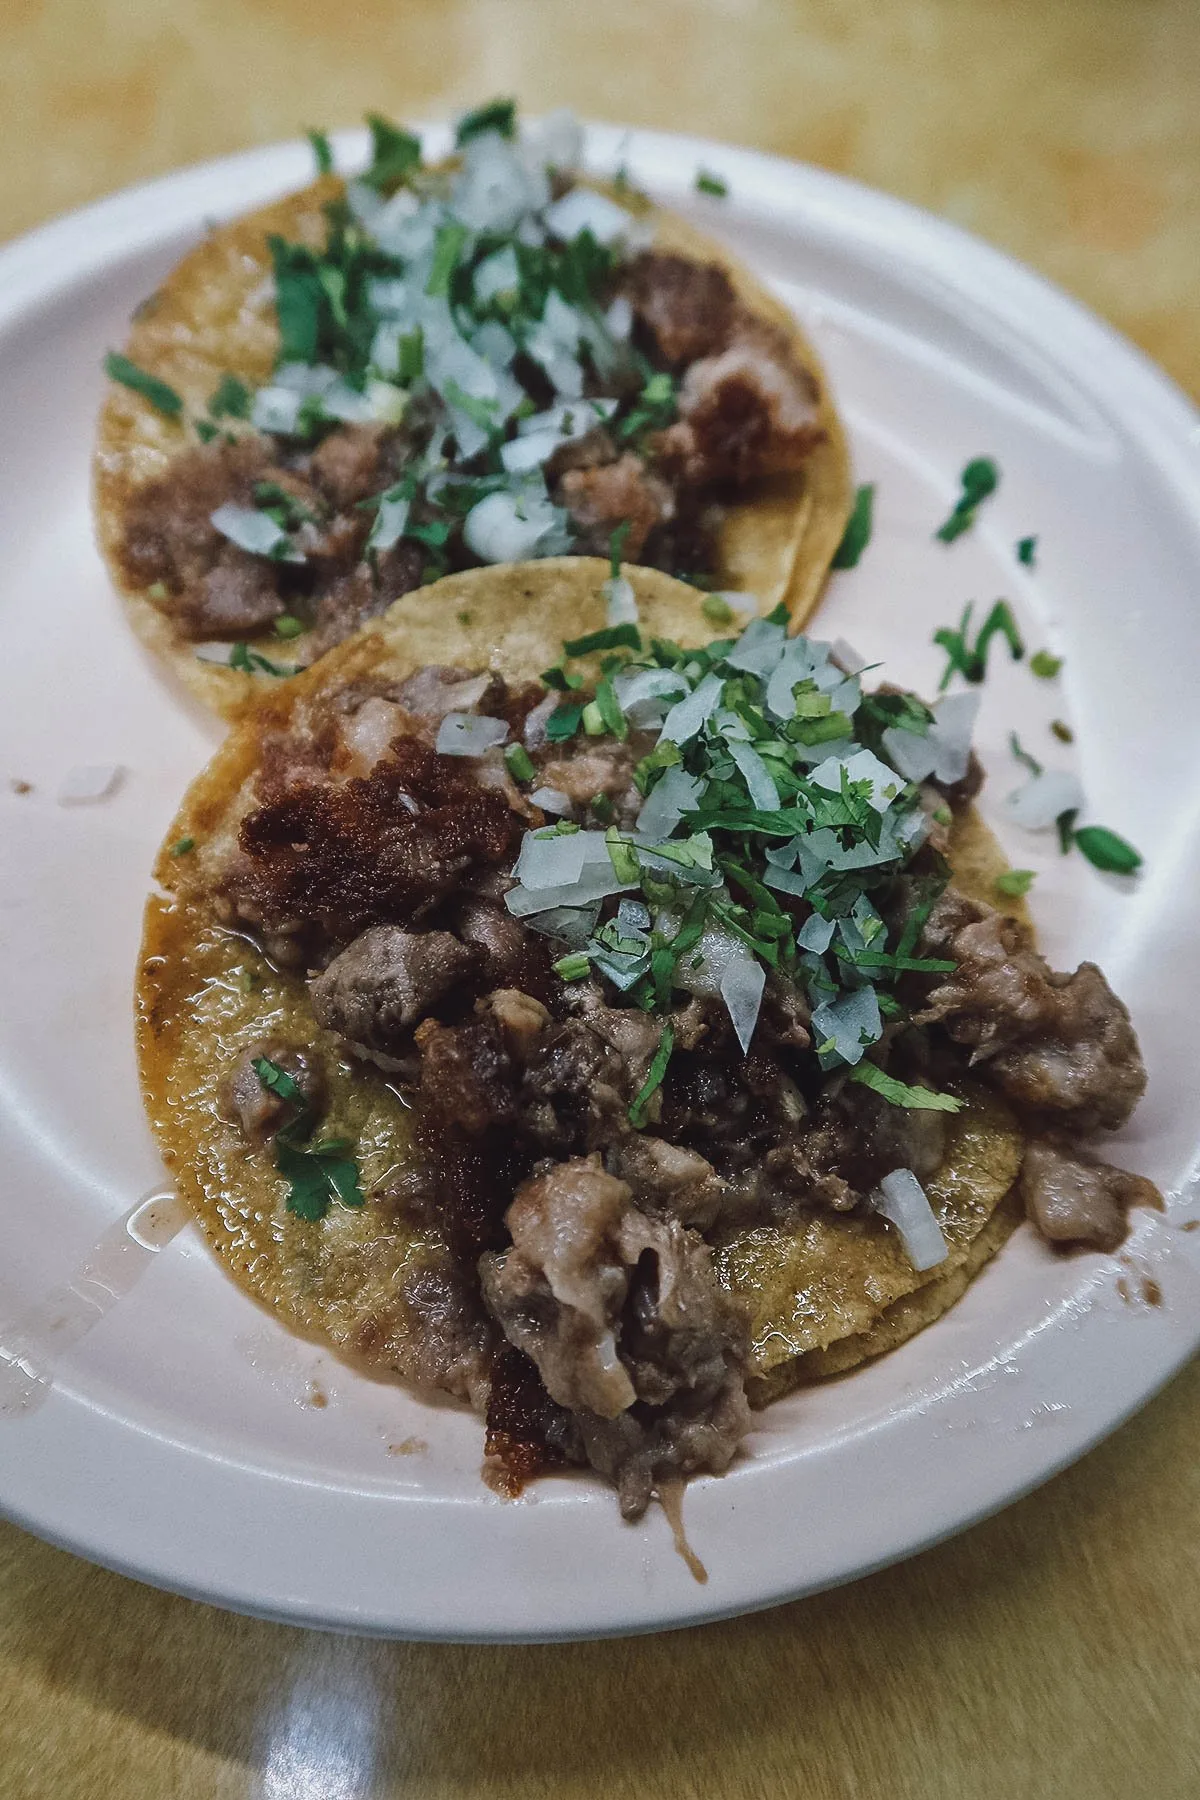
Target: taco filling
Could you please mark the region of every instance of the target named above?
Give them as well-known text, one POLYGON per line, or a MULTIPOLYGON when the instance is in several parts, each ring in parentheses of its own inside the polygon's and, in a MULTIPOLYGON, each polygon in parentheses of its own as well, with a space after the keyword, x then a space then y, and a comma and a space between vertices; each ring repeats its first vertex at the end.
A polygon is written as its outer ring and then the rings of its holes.
POLYGON ((492 1475, 514 1488, 540 1469, 587 1463, 616 1487, 626 1517, 695 1472, 729 1465, 750 1423, 750 1400, 859 1359, 935 1317, 1011 1228, 1014 1198, 1051 1242, 1113 1247, 1150 1184, 1096 1159, 1086 1140, 1130 1117, 1146 1075, 1125 1007, 1085 962, 1073 975, 1052 971, 1026 926, 970 891, 973 800, 981 771, 969 747, 976 696, 873 691, 824 644, 787 634, 782 614, 698 650, 646 636, 631 622, 573 640, 539 681, 464 666, 423 666, 399 678, 363 656, 296 696, 261 727, 235 800, 209 842, 159 868, 175 889, 147 943, 146 1066, 205 1010, 224 1021, 202 1044, 203 1073, 178 1076, 177 1095, 213 1094, 243 1159, 269 1172, 294 1257, 304 1268, 299 1290, 324 1294, 337 1342, 372 1362, 468 1399, 485 1411, 492 1475), (380 1094, 412 1130, 384 1151, 360 1095, 380 1094), (342 1234, 338 1283, 328 1289, 313 1233, 342 1234), (175 932, 188 940, 184 976, 159 975, 175 932))
MULTIPOLYGON (((345 188, 329 179, 316 233, 269 236, 271 315, 279 337, 273 371, 259 382, 228 369, 198 414, 186 417, 178 393, 119 358, 109 371, 179 419, 193 441, 123 499, 111 549, 124 587, 149 596, 179 634, 234 667, 279 674, 309 663, 405 593, 458 568, 567 554, 615 555, 719 587, 727 574, 720 532, 729 507, 791 482, 793 509, 802 504, 798 482, 818 446, 834 454, 821 380, 795 330, 747 302, 723 264, 658 245, 649 205, 628 188, 602 192, 580 180, 581 131, 563 115, 519 136, 512 106, 496 105, 460 122, 453 162, 426 166, 417 138, 375 119, 372 164, 345 188), (285 641, 281 654, 248 658, 243 643, 268 632, 285 641)), ((176 332, 159 359, 169 376, 180 338, 176 332)))

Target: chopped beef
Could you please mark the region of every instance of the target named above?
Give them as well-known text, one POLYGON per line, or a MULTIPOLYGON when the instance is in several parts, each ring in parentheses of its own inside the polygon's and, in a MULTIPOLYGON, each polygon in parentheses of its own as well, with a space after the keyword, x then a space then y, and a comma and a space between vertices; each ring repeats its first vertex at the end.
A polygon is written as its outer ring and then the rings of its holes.
POLYGON ((720 1214, 726 1186, 709 1162, 697 1153, 647 1133, 630 1133, 617 1141, 613 1154, 613 1170, 630 1188, 638 1208, 650 1214, 675 1219, 702 1232, 711 1226, 720 1214))
POLYGON ((462 941, 473 949, 480 959, 484 980, 489 987, 517 987, 545 1000, 558 984, 549 967, 553 954, 549 940, 525 929, 501 904, 494 904, 484 899, 466 896, 455 907, 452 917, 453 928, 462 941))
POLYGON ((1161 1199, 1152 1182, 1094 1158, 1074 1144, 1047 1137, 1030 1142, 1026 1150, 1019 1183, 1027 1214, 1044 1238, 1056 1243, 1080 1244, 1111 1251, 1121 1243, 1128 1229, 1127 1208, 1139 1204, 1161 1207, 1161 1199))
POLYGON ((416 1040, 421 1056, 421 1095, 429 1113, 443 1119, 456 1134, 479 1139, 496 1127, 515 1127, 517 1113, 514 1063, 504 1032, 495 1016, 487 1013, 463 1025, 446 1025, 434 1019, 426 1019, 417 1029, 416 1040))
POLYGON ((472 872, 507 867, 515 857, 521 824, 500 792, 483 790, 463 760, 441 757, 412 738, 401 738, 367 776, 335 784, 294 786, 249 814, 240 826, 240 852, 226 873, 226 891, 234 916, 258 929, 286 929, 294 920, 303 922, 305 938, 315 945, 346 943, 371 923, 416 923, 459 888, 472 872))
POLYGON ((958 966, 932 989, 916 1022, 942 1024, 954 1042, 972 1047, 972 1065, 1017 1105, 1051 1116, 1076 1131, 1118 1127, 1127 1120, 1146 1086, 1146 1073, 1127 1010, 1094 964, 1084 962, 1072 975, 1053 971, 1034 948, 1027 928, 984 905, 967 900, 950 889, 931 912, 923 937, 924 954, 952 958, 958 966))
POLYGON ((618 460, 620 452, 610 433, 602 426, 597 426, 581 436, 569 440, 554 451, 544 466, 546 482, 551 487, 570 470, 591 469, 614 463, 618 460))
POLYGON ((634 780, 634 769, 639 753, 630 743, 615 739, 583 740, 565 753, 559 752, 540 764, 538 771, 539 784, 563 792, 576 807, 585 807, 594 799, 601 796, 613 802, 614 821, 623 828, 631 828, 643 803, 643 797, 634 780))
POLYGON ((581 1016, 567 1018, 544 1036, 524 1075, 520 1097, 523 1128, 533 1143, 547 1153, 561 1154, 607 1147, 614 1136, 628 1130, 628 1109, 645 1081, 662 1033, 662 1021, 636 1009, 598 1006, 581 1016))
POLYGON ((252 556, 229 543, 222 543, 210 568, 181 594, 173 610, 190 638, 197 641, 209 638, 238 640, 265 630, 285 611, 285 602, 278 592, 275 567, 263 558, 252 556))
POLYGON ((380 616, 400 597, 420 587, 423 579, 424 559, 420 547, 411 541, 404 540, 376 558, 373 566, 361 561, 346 573, 339 574, 317 599, 313 608, 313 633, 306 648, 312 658, 323 654, 371 619, 380 616))
POLYGON ((738 303, 731 283, 723 268, 671 253, 647 252, 637 257, 625 272, 620 287, 630 300, 640 336, 673 369, 714 354, 725 346, 733 330, 738 303))
POLYGON ((313 1011, 320 1024, 344 1037, 353 1048, 393 1055, 407 1047, 414 1026, 467 977, 476 971, 478 960, 474 952, 448 931, 413 932, 396 925, 374 925, 355 938, 309 985, 313 1011))
POLYGON ((528 1062, 550 1022, 550 1014, 540 1001, 516 988, 502 988, 491 992, 478 1003, 478 1011, 484 1016, 490 1016, 499 1027, 506 1047, 515 1062, 521 1064, 528 1062))
POLYGON ((584 1461, 574 1415, 553 1401, 547 1393, 535 1363, 522 1352, 507 1344, 495 1357, 486 1414, 485 1477, 506 1497, 515 1498, 529 1479, 563 1463, 584 1461))
POLYGON ((326 1104, 328 1089, 327 1075, 321 1055, 314 1050, 269 1039, 251 1046, 241 1053, 229 1075, 222 1081, 220 1096, 222 1109, 231 1120, 235 1120, 251 1143, 262 1143, 297 1117, 297 1105, 283 1098, 264 1084, 253 1065, 256 1060, 267 1060, 274 1064, 295 1082, 307 1107, 314 1113, 320 1113, 326 1104))
POLYGON ((674 499, 670 485, 648 470, 645 463, 633 452, 626 452, 617 461, 596 467, 570 469, 563 477, 559 487, 559 498, 571 516, 576 536, 576 553, 608 556, 614 530, 621 525, 629 526, 621 551, 626 561, 637 562, 651 532, 673 515, 674 499))
MULTIPOLYGON (((120 559, 129 585, 141 589, 162 581, 176 594, 202 580, 229 543, 211 523, 211 514, 224 502, 252 505, 255 483, 278 475, 272 464, 274 446, 269 438, 255 434, 230 443, 220 441, 187 449, 173 458, 166 472, 132 492, 124 516, 120 559)), ((271 574, 278 575, 278 566, 269 564, 271 574)))
POLYGON ((425 1261, 407 1268, 386 1302, 373 1307, 356 1320, 350 1347, 372 1365, 398 1368, 418 1386, 448 1392, 482 1411, 487 1401, 495 1328, 482 1306, 476 1286, 459 1268, 425 1261))
POLYGON ((629 1186, 604 1173, 597 1157, 562 1163, 522 1185, 506 1217, 513 1248, 481 1259, 484 1298, 511 1343, 535 1361, 550 1398, 574 1412, 589 1460, 616 1485, 625 1517, 641 1516, 657 1484, 676 1476, 726 1468, 750 1422, 741 1369, 744 1349, 737 1323, 716 1283, 705 1241, 678 1221, 649 1218, 632 1205, 629 1186))
POLYGON ((754 323, 717 355, 692 364, 683 380, 678 399, 680 418, 651 441, 657 463, 669 478, 692 486, 741 485, 799 470, 822 437, 817 382, 797 360, 785 335, 774 327, 754 323))
POLYGON ((392 433, 383 425, 361 424, 341 427, 330 432, 312 453, 309 462, 312 477, 329 503, 339 509, 350 508, 378 493, 387 483, 389 468, 387 453, 392 433))
POLYGON ((404 680, 397 689, 397 701, 410 715, 432 724, 439 724, 449 712, 474 710, 484 715, 498 701, 500 684, 497 678, 484 672, 468 670, 454 666, 426 665, 404 680))

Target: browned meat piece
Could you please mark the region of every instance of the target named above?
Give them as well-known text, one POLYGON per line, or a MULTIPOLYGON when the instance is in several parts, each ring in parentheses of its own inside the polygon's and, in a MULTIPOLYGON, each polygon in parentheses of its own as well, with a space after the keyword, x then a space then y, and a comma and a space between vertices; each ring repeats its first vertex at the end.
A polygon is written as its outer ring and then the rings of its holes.
POLYGON ((727 275, 720 267, 669 253, 647 252, 635 258, 626 273, 621 286, 631 303, 638 327, 648 336, 652 347, 671 367, 680 366, 711 355, 725 346, 733 330, 737 309, 735 293, 727 275))
POLYGON ((1027 1145, 1019 1184, 1027 1215, 1050 1242, 1079 1244, 1110 1251, 1122 1243, 1128 1229, 1127 1208, 1138 1204, 1162 1207, 1161 1195, 1150 1181, 1089 1156, 1075 1145, 1042 1138, 1027 1145))
POLYGON ((465 1025, 447 1026, 428 1018, 417 1028, 416 1039, 421 1056, 421 1094, 425 1106, 457 1134, 478 1139, 497 1126, 511 1130, 518 1118, 513 1060, 497 1019, 484 1015, 465 1025))
POLYGON ((955 1042, 973 1047, 972 1064, 1018 1105, 1053 1115, 1080 1132, 1100 1126, 1115 1129, 1127 1120, 1146 1086, 1145 1070, 1127 1010, 1094 964, 1084 963, 1072 974, 1053 972, 1032 945, 1028 931, 1022 924, 948 890, 930 916, 924 935, 925 954, 951 957, 959 966, 930 991, 917 1023, 941 1022, 955 1042))
POLYGON ((308 985, 314 1014, 321 1025, 342 1035, 354 1048, 386 1054, 406 1049, 413 1028, 459 983, 477 970, 477 958, 473 952, 447 931, 412 932, 395 925, 381 924, 366 929, 308 985))
POLYGON ((253 433, 231 444, 220 441, 183 451, 172 460, 165 474, 144 484, 130 496, 119 555, 128 584, 139 589, 162 581, 175 592, 203 578, 227 542, 211 523, 211 513, 227 501, 251 505, 255 483, 279 474, 272 466, 274 447, 268 438, 253 433))
POLYGON ((602 796, 612 801, 615 811, 615 821, 622 826, 631 825, 642 805, 643 798, 634 781, 633 773, 637 755, 633 746, 615 739, 592 741, 580 739, 572 752, 555 755, 540 764, 538 771, 539 784, 561 791, 577 806, 586 807, 592 799, 602 796))
POLYGON ((345 944, 371 923, 415 923, 473 874, 512 865, 522 823, 499 792, 483 790, 460 760, 442 757, 410 738, 400 738, 369 775, 333 785, 298 785, 249 814, 240 828, 240 853, 233 859, 225 881, 232 915, 258 928, 277 929, 303 920, 306 939, 317 953, 324 944, 345 944))
POLYGON ((691 486, 742 485, 770 476, 798 471, 823 435, 819 412, 819 391, 812 374, 796 361, 786 338, 772 327, 759 324, 745 327, 734 342, 716 356, 691 364, 678 396, 680 419, 652 440, 651 449, 667 477, 691 486))
POLYGON ((741 1334, 714 1279, 708 1246, 676 1220, 651 1219, 632 1206, 629 1186, 604 1173, 597 1157, 564 1163, 523 1184, 506 1216, 514 1247, 480 1260, 484 1299, 510 1341, 534 1360, 550 1398, 575 1413, 590 1460, 617 1485, 625 1517, 643 1513, 656 1483, 677 1475, 726 1467, 750 1421, 741 1372, 741 1334))
POLYGON ((670 486, 648 470, 645 463, 630 451, 605 466, 569 470, 561 481, 558 498, 570 513, 576 532, 578 552, 608 556, 613 531, 622 524, 629 525, 622 552, 626 561, 636 562, 651 532, 674 514, 674 498, 670 486))
POLYGON ((807 1000, 796 984, 780 971, 772 970, 767 973, 758 1029, 761 1042, 773 1047, 784 1046, 798 1051, 807 1049, 811 1043, 811 1013, 807 1000))
POLYGON ((319 1052, 269 1039, 244 1050, 221 1085, 221 1106, 227 1116, 238 1123, 249 1140, 260 1144, 298 1116, 298 1105, 284 1099, 264 1084, 254 1067, 255 1060, 266 1059, 278 1067, 295 1082, 307 1106, 316 1114, 324 1108, 328 1090, 327 1075, 319 1052))
POLYGON ((357 1319, 350 1347, 375 1367, 397 1368, 418 1386, 442 1391, 467 1401, 481 1412, 486 1404, 495 1331, 472 1284, 457 1268, 433 1263, 423 1263, 407 1268, 393 1294, 357 1319))
POLYGON ((629 1187, 639 1208, 649 1214, 674 1218, 702 1232, 714 1223, 721 1210, 726 1186, 709 1163, 697 1153, 647 1133, 630 1133, 618 1141, 614 1151, 614 1170, 629 1187))
MULTIPOLYGON (((314 634, 309 643, 310 656, 319 656, 371 619, 380 616, 397 599, 421 586, 424 558, 420 545, 402 540, 393 549, 378 557, 374 568, 364 561, 336 578, 317 599, 313 612, 314 634)), ((356 556, 360 547, 356 544, 350 547, 356 556)))
POLYGON ((546 483, 551 486, 570 470, 595 468, 615 462, 620 453, 610 433, 602 426, 598 426, 581 437, 570 440, 555 450, 545 465, 546 483))
POLYGON ((400 684, 396 693, 397 702, 410 714, 431 724, 438 724, 450 712, 472 710, 488 716, 490 706, 501 703, 501 682, 485 671, 463 669, 456 666, 426 665, 400 684))
POLYGON ((347 425, 330 432, 313 452, 309 460, 309 472, 335 509, 347 509, 378 493, 388 484, 389 472, 386 461, 386 452, 395 437, 394 431, 382 425, 355 424, 347 425))
POLYGON ((492 987, 520 987, 544 998, 549 982, 549 954, 546 941, 525 929, 502 905, 467 897, 455 909, 453 923, 456 934, 479 954, 485 982, 492 987))
POLYGON ((212 567, 175 598, 167 601, 164 607, 177 619, 190 639, 242 639, 267 629, 286 609, 278 590, 278 566, 266 559, 250 555, 227 542, 218 550, 212 567))
POLYGON ((573 1415, 549 1398, 533 1360, 507 1344, 495 1357, 487 1409, 487 1431, 485 1447, 485 1480, 509 1499, 519 1495, 528 1479, 566 1462, 584 1462, 573 1415))
POLYGON ((489 1017, 499 1026, 506 1046, 516 1063, 527 1063, 550 1022, 549 1011, 536 999, 516 988, 501 988, 487 995, 476 1004, 480 1016, 489 1017))
POLYGON ((637 1009, 599 1006, 564 1021, 543 1038, 525 1073, 522 1089, 523 1130, 538 1147, 557 1154, 608 1147, 616 1136, 629 1130, 627 1111, 644 1082, 661 1035, 661 1021, 637 1009))

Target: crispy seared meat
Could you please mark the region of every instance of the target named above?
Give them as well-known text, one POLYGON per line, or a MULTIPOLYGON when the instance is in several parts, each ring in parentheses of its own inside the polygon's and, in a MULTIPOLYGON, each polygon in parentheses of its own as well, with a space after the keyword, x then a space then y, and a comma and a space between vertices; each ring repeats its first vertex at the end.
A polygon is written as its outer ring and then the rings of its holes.
POLYGON ((769 476, 797 472, 823 435, 819 414, 819 393, 812 375, 796 362, 784 334, 761 323, 746 324, 727 348, 690 366, 679 393, 679 420, 652 440, 653 455, 665 474, 678 485, 703 488, 726 484, 745 485, 769 476))
POLYGON ((306 1105, 315 1113, 323 1111, 328 1091, 328 1079, 322 1058, 317 1051, 272 1039, 267 1039, 243 1051, 222 1084, 221 1101, 227 1116, 238 1123, 248 1139, 261 1144, 295 1118, 297 1108, 266 1086, 253 1066, 255 1061, 264 1059, 273 1063, 295 1082, 306 1105))
POLYGON ((1085 963, 1071 975, 1051 971, 1021 924, 950 890, 935 907, 924 932, 925 954, 951 957, 959 966, 929 993, 916 1023, 941 1023, 955 1042, 972 1048, 972 1064, 1019 1106, 1045 1114, 1077 1131, 1120 1127, 1128 1118, 1146 1086, 1146 1072, 1127 1011, 1095 964, 1085 963))
POLYGON ((736 296, 728 276, 716 265, 699 263, 674 253, 645 252, 631 263, 622 280, 621 290, 631 302, 638 331, 646 343, 668 366, 679 367, 722 350, 732 335, 737 308, 736 296))
POLYGON ((673 516, 675 502, 671 486, 651 471, 640 457, 629 451, 613 462, 568 470, 560 484, 561 500, 571 515, 580 554, 607 555, 615 528, 626 524, 629 528, 623 546, 623 555, 631 562, 639 561, 648 538, 655 529, 673 516))
POLYGON ((1044 1237, 1053 1243, 1085 1245, 1106 1251, 1118 1247, 1127 1233, 1127 1208, 1137 1204, 1161 1207, 1161 1199, 1154 1185, 1144 1177, 1136 1176, 1093 1157, 1067 1141, 1044 1137, 1027 1145, 1019 1184, 1027 1213, 1044 1237))

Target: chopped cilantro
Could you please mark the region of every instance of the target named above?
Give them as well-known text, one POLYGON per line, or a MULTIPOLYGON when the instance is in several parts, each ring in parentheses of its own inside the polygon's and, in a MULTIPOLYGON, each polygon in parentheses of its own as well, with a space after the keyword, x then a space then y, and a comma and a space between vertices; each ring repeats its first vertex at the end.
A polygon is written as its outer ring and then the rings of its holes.
POLYGON ((1074 831, 1074 842, 1090 863, 1101 871, 1122 874, 1134 874, 1141 866, 1144 858, 1127 841, 1108 829, 1097 826, 1085 826, 1074 831))
POLYGON ((649 374, 644 386, 630 411, 616 426, 617 435, 626 442, 639 438, 650 430, 662 429, 674 420, 677 410, 676 386, 670 374, 664 371, 649 374))
POLYGON ((177 391, 164 381, 144 370, 121 353, 109 353, 104 359, 104 369, 109 378, 139 394, 164 417, 177 420, 183 412, 183 400, 177 391))
POLYGON ((226 372, 208 402, 208 412, 213 419, 228 417, 244 419, 249 416, 252 397, 249 387, 235 375, 226 372))
POLYGON ((974 647, 968 642, 973 603, 968 603, 957 628, 942 627, 933 634, 933 642, 945 651, 948 661, 939 683, 939 692, 945 691, 953 675, 958 672, 971 684, 981 684, 986 677, 988 648, 993 637, 1000 634, 1007 641, 1012 659, 1019 661, 1024 654, 1024 645, 1008 603, 999 599, 992 607, 980 628, 974 647))
POLYGON ((574 736, 580 727, 584 710, 583 703, 571 702, 559 705, 547 720, 546 733, 549 742, 563 742, 574 736))
POLYGON ((290 667, 272 662, 269 658, 251 649, 244 641, 232 645, 228 665, 232 669, 250 674, 258 672, 277 677, 289 677, 298 672, 295 666, 290 667))
POLYGON ((348 1140, 330 1140, 314 1145, 298 1145, 288 1134, 281 1132, 276 1138, 276 1168, 289 1184, 287 1211, 308 1222, 317 1222, 324 1218, 334 1198, 350 1209, 365 1205, 356 1159, 347 1153, 351 1147, 348 1140))
POLYGON ((308 1105, 298 1084, 284 1069, 272 1060, 260 1056, 252 1059, 252 1066, 261 1083, 272 1092, 287 1102, 302 1107, 308 1105))
POLYGON ((1016 554, 1019 563, 1026 567, 1033 568, 1036 564, 1036 554, 1038 540, 1036 536, 1027 536, 1018 541, 1016 548, 1016 554))
POLYGON ((503 753, 505 762, 510 774, 515 781, 528 782, 535 777, 536 769, 526 749, 520 743, 512 743, 506 747, 503 753))
POLYGON ((637 624, 625 623, 600 629, 576 639, 568 640, 564 643, 564 653, 570 657, 581 657, 596 651, 625 647, 638 652, 642 651, 643 643, 637 624))
POLYGON ((934 1091, 924 1087, 908 1085, 891 1076, 872 1062, 864 1060, 851 1069, 849 1079, 873 1090, 890 1103, 903 1109, 956 1113, 962 1109, 962 1101, 951 1095, 934 1091))
POLYGON ((329 138, 325 132, 318 129, 308 129, 305 134, 312 149, 318 176, 330 174, 334 167, 333 153, 329 138))
POLYGON ((585 978, 590 972, 591 965, 588 955, 582 952, 576 952, 564 956, 553 963, 552 968, 564 981, 571 982, 585 978))
POLYGON ((312 254, 306 247, 292 244, 277 235, 267 239, 273 262, 276 293, 276 312, 280 335, 279 362, 314 363, 317 358, 325 297, 312 254))
POLYGON ((378 190, 394 186, 404 181, 421 162, 421 142, 415 135, 397 127, 379 114, 371 114, 366 118, 371 137, 372 161, 361 178, 366 184, 378 190))
POLYGON ((1021 897, 1028 893, 1036 877, 1034 871, 1027 869, 1009 869, 996 876, 993 886, 999 894, 1010 897, 1021 897))
POLYGON ((620 576, 622 559, 625 543, 632 527, 632 521, 627 519, 616 526, 611 533, 609 546, 610 568, 610 576, 614 581, 620 576))
POLYGON ((628 735, 629 727, 614 691, 611 676, 606 674, 598 684, 596 689, 595 704, 599 712, 606 730, 619 739, 625 739, 628 735))
POLYGON ((706 195, 716 198, 726 198, 729 192, 728 185, 724 179, 715 173, 700 168, 696 173, 694 185, 697 191, 706 195))
POLYGON ((874 484, 866 484, 858 487, 855 500, 842 539, 830 565, 835 569, 842 570, 856 567, 871 538, 873 527, 873 504, 875 489, 874 484))
POLYGON ((1018 734, 1014 731, 1009 734, 1009 744, 1011 752, 1014 758, 1029 770, 1030 775, 1036 777, 1043 773, 1043 765, 1022 747, 1018 734))
POLYGON ((1057 817, 1055 824, 1059 840, 1060 851, 1064 856, 1069 852, 1074 838, 1074 827, 1078 812, 1078 808, 1066 810, 1057 817))
POLYGON ((516 102, 511 99, 497 99, 465 113, 457 123, 455 135, 456 144, 461 147, 473 139, 488 133, 493 133, 507 139, 513 139, 516 134, 516 102))
POLYGON ((1074 743, 1074 734, 1070 727, 1063 721, 1058 718, 1050 722, 1050 729, 1055 738, 1064 743, 1069 744, 1074 743))
POLYGON ((170 847, 169 854, 175 858, 181 857, 190 853, 195 848, 195 839, 191 836, 183 836, 170 847))
POLYGON ((198 419, 193 422, 196 433, 201 442, 206 444, 211 442, 221 435, 219 428, 209 420, 198 419))
POLYGON ((951 513, 934 535, 938 540, 947 544, 953 542, 973 526, 978 506, 995 491, 999 483, 999 471, 993 459, 982 457, 974 459, 965 466, 960 477, 961 493, 951 513))
POLYGON ((664 1027, 644 1084, 628 1110, 629 1121, 637 1129, 643 1128, 647 1120, 647 1110, 654 1095, 662 1085, 674 1046, 674 1035, 672 1026, 667 1022, 664 1027))
POLYGON ((582 709, 582 724, 585 735, 593 737, 603 736, 607 729, 602 711, 596 701, 592 701, 585 704, 582 709))
MULTIPOLYGON (((446 297, 449 293, 452 278, 467 238, 467 228, 459 222, 452 222, 439 227, 435 241, 433 256, 425 291, 429 297, 446 297)), ((462 404, 461 400, 456 399, 455 404, 462 404)))
POLYGON ((1032 674, 1039 679, 1048 680, 1055 678, 1059 673, 1063 665, 1063 659, 1055 656, 1045 650, 1038 650, 1030 659, 1029 667, 1032 674))

